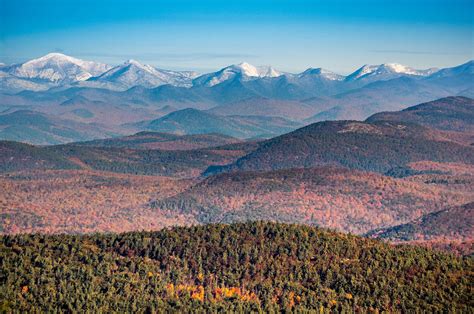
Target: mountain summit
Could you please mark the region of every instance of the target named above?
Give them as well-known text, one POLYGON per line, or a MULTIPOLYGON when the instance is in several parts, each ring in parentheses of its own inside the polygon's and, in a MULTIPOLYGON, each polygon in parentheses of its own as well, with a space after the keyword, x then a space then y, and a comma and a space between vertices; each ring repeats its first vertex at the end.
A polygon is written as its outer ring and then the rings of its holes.
POLYGON ((328 70, 321 68, 309 68, 297 76, 301 78, 309 76, 318 76, 320 77, 328 80, 341 81, 344 79, 344 76, 340 75, 328 70))
POLYGON ((4 68, 3 70, 14 76, 21 78, 33 79, 57 83, 69 83, 77 81, 83 81, 100 74, 110 69, 109 65, 91 61, 86 61, 72 57, 59 53, 50 53, 42 57, 28 61, 24 63, 14 65, 4 68))
POLYGON ((135 60, 131 59, 120 65, 116 66, 104 73, 96 77, 91 78, 89 81, 94 83, 99 86, 114 86, 119 89, 127 89, 137 85, 149 88, 153 88, 161 85, 170 84, 177 86, 188 86, 191 84, 191 80, 197 75, 195 72, 188 71, 182 72, 158 69, 150 65, 144 65, 135 60))
POLYGON ((205 74, 199 77, 193 81, 193 85, 202 85, 206 86, 211 87, 230 80, 236 79, 249 80, 257 78, 272 77, 277 77, 282 75, 283 73, 276 70, 269 66, 254 66, 246 62, 242 62, 242 63, 231 65, 220 70, 216 72, 205 74))

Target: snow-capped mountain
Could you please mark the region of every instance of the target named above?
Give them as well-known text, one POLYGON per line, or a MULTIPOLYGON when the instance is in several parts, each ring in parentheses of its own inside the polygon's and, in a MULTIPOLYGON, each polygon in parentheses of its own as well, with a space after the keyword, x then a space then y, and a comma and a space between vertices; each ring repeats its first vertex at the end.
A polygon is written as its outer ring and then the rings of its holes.
POLYGON ((24 63, 2 68, 2 71, 5 71, 18 78, 29 79, 57 83, 69 83, 86 80, 92 77, 100 74, 110 69, 109 65, 91 61, 86 61, 75 58, 59 53, 51 53, 42 57, 28 61, 24 63))
POLYGON ((197 86, 199 85, 211 87, 217 85, 226 81, 231 80, 236 78, 244 80, 249 80, 258 78, 271 77, 277 77, 282 75, 283 73, 276 70, 271 67, 267 66, 254 66, 246 62, 242 62, 242 63, 229 66, 222 69, 216 72, 205 74, 197 78, 193 81, 193 85, 197 86))
MULTIPOLYGON (((55 54, 27 62, 22 65, 0 67, 0 105, 5 113, 22 106, 75 121, 111 126, 115 129, 126 132, 144 125, 135 122, 161 116, 164 112, 188 108, 207 110, 216 116, 259 116, 258 120, 247 121, 248 128, 258 128, 260 123, 277 123, 271 128, 280 129, 281 125, 275 118, 291 119, 305 124, 316 121, 348 119, 362 120, 376 112, 399 110, 411 105, 453 95, 473 96, 474 92, 474 61, 454 67, 443 69, 430 75, 434 70, 417 70, 396 64, 385 64, 373 66, 365 66, 347 77, 321 68, 309 68, 303 72, 294 74, 277 71, 270 67, 258 67, 245 63, 228 66, 218 71, 196 77, 195 72, 180 72, 163 70, 131 60, 84 80, 79 74, 98 72, 101 70, 77 60, 55 54), (32 78, 13 75, 31 67, 37 71, 35 76, 28 72, 32 78), (49 69, 52 73, 51 80, 43 79, 49 69), (164 110, 165 105, 176 109, 164 110), (58 74, 63 80, 53 79, 58 74), (75 81, 68 83, 66 76, 75 81)), ((37 134, 31 133, 29 138, 38 138, 37 134)))
POLYGON ((113 68, 98 76, 90 78, 89 80, 82 85, 96 86, 100 87, 109 86, 114 86, 119 89, 127 89, 136 86, 142 86, 148 88, 153 88, 161 85, 170 84, 176 86, 190 86, 193 78, 197 76, 197 72, 187 71, 182 72, 157 69, 150 65, 144 65, 135 60, 129 60, 124 63, 113 68))
POLYGON ((460 65, 455 67, 442 69, 434 73, 429 77, 431 78, 439 78, 452 76, 464 74, 474 74, 474 60, 472 60, 460 65))
POLYGON ((222 94, 211 98, 209 104, 217 100, 247 98, 251 95, 273 99, 293 99, 332 96, 362 87, 374 82, 381 82, 405 77, 419 81, 435 83, 439 86, 447 86, 444 78, 449 78, 449 82, 452 86, 461 86, 465 89, 473 90, 471 78, 474 72, 474 62, 470 61, 460 66, 440 70, 434 69, 420 70, 395 63, 389 63, 378 65, 365 65, 348 76, 340 75, 322 68, 310 68, 300 73, 295 74, 278 71, 269 66, 254 66, 245 62, 228 66, 217 71, 198 76, 196 72, 188 71, 175 71, 160 69, 150 65, 144 65, 132 59, 113 67, 102 63, 82 60, 59 53, 52 53, 20 64, 8 65, 0 64, 0 93, 16 93, 23 90, 40 91, 51 89, 57 90, 66 90, 72 87, 86 87, 122 91, 135 87, 144 89, 167 85, 160 93, 166 93, 155 97, 173 102, 177 99, 207 99, 209 91, 204 88, 223 84, 215 91, 222 94), (184 87, 192 89, 188 92, 182 89, 173 89, 173 87, 184 87), (457 77, 455 83, 450 78, 457 77), (233 82, 240 84, 229 84, 233 82))
POLYGON ((390 79, 402 76, 414 76, 423 77, 428 76, 436 72, 439 69, 433 68, 422 70, 415 69, 396 63, 386 63, 388 64, 374 65, 365 65, 346 77, 346 81, 365 80, 383 80, 390 79))
POLYGON ((310 68, 299 74, 297 76, 301 78, 309 76, 315 76, 323 78, 328 80, 335 81, 340 81, 344 80, 345 77, 325 69, 319 68, 310 68))

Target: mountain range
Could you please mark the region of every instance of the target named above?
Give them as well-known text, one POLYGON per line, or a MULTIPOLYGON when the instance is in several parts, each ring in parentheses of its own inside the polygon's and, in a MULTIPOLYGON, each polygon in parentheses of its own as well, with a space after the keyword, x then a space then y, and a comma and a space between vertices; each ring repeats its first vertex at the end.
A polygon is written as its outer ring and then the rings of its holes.
MULTIPOLYGON (((204 86, 211 87, 232 80, 248 81, 269 78, 284 77, 289 80, 296 81, 310 77, 337 82, 354 82, 361 81, 365 83, 392 79, 403 76, 420 77, 427 77, 431 76, 444 77, 451 70, 434 68, 423 70, 414 69, 397 63, 390 63, 378 65, 365 65, 346 76, 340 75, 321 68, 310 68, 298 74, 288 73, 277 70, 269 66, 255 66, 245 62, 226 67, 218 71, 201 75, 193 71, 175 71, 159 69, 152 66, 142 64, 135 60, 131 59, 120 65, 114 66, 92 61, 85 61, 59 53, 50 53, 45 56, 18 64, 8 65, 0 64, 0 71, 18 79, 30 80, 34 82, 55 83, 59 86, 74 83, 84 82, 85 86, 121 89, 124 90, 136 86, 151 88, 167 84, 175 86, 204 86)), ((18 89, 29 90, 28 86, 18 86, 18 89)))
MULTIPOLYGON (((228 66, 218 71, 200 75, 192 71, 173 71, 160 69, 131 60, 117 66, 113 66, 91 61, 85 61, 58 53, 52 53, 43 57, 20 64, 0 66, 0 116, 27 111, 46 116, 52 121, 61 121, 74 127, 83 125, 86 129, 93 128, 97 132, 86 132, 87 136, 49 136, 40 142, 37 136, 20 136, 11 131, 20 128, 14 122, 3 124, 0 139, 19 140, 34 144, 52 144, 106 138, 113 134, 128 135, 142 131, 157 131, 180 134, 191 134, 217 132, 242 139, 268 137, 281 134, 311 123, 328 120, 363 120, 376 113, 384 111, 396 111, 417 104, 449 96, 474 96, 474 78, 473 61, 452 68, 419 70, 398 64, 365 65, 347 76, 337 74, 326 69, 312 68, 296 74, 280 71, 268 66, 255 66, 245 63, 228 66), (205 121, 212 121, 213 126, 201 126, 205 121)), ((74 131, 84 133, 79 128, 74 131)), ((2 121, 8 121, 7 115, 2 121)))

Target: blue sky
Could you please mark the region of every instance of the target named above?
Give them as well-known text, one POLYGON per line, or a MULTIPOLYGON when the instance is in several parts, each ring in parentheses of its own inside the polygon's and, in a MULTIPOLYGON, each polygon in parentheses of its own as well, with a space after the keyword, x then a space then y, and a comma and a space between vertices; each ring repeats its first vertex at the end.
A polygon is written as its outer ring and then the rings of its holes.
POLYGON ((202 72, 217 69, 229 64, 244 61, 254 64, 271 65, 278 69, 297 72, 310 67, 322 67, 342 73, 349 73, 365 63, 373 64, 396 62, 419 68, 453 66, 474 58, 474 1, 468 0, 373 0, 355 1, 343 0, 321 1, 246 0, 198 1, 172 0, 168 1, 124 0, 0 0, 0 62, 15 63, 56 51, 81 58, 117 64, 131 58, 163 68, 197 70, 202 72))

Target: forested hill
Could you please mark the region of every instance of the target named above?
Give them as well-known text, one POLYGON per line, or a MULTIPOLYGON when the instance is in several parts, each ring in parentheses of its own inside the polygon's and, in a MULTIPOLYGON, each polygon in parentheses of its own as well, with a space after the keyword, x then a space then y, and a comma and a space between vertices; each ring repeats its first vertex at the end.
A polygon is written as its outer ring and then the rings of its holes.
POLYGON ((225 225, 221 224, 172 229, 153 232, 79 236, 75 235, 28 235, 0 237, 1 282, 0 289, 1 311, 74 312, 150 312, 171 310, 180 312, 201 311, 295 311, 316 310, 320 312, 417 312, 472 312, 474 308, 472 289, 474 266, 472 258, 461 258, 417 247, 402 246, 396 247, 374 240, 322 230, 315 227, 259 222, 241 224, 225 225))
POLYGON ((474 150, 472 146, 463 145, 447 140, 439 131, 411 123, 384 121, 367 122, 353 121, 326 121, 309 125, 287 134, 261 142, 258 148, 229 165, 221 167, 213 166, 206 171, 206 175, 222 172, 243 171, 258 171, 295 168, 309 168, 322 165, 338 165, 354 169, 385 173, 397 167, 406 167, 407 163, 425 160, 440 162, 461 162, 474 165, 474 150))
POLYGON ((400 111, 394 112, 382 112, 373 115, 366 120, 367 122, 384 121, 410 122, 436 129, 451 131, 456 131, 474 133, 474 100, 470 98, 457 96, 459 97, 448 97, 425 103, 410 107, 400 111))

